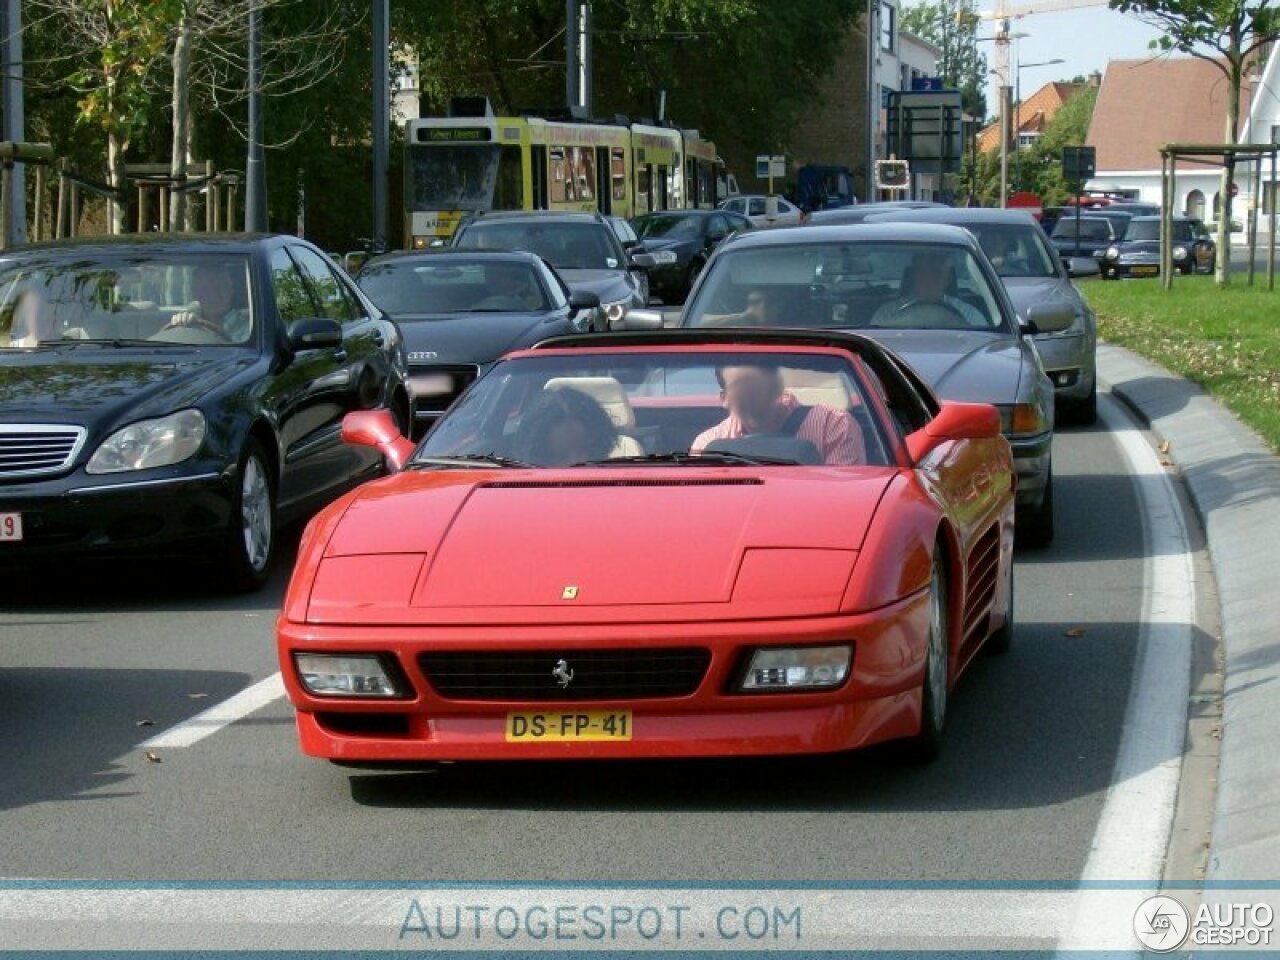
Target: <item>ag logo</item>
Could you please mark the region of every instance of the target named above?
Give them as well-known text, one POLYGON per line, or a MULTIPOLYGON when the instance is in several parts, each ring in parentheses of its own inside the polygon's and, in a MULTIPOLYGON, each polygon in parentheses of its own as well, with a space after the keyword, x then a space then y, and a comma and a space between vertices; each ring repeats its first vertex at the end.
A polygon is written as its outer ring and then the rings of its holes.
POLYGON ((1153 896, 1144 901, 1138 908, 1133 923, 1135 935, 1146 950, 1156 953, 1168 953, 1177 949, 1185 942, 1190 926, 1190 917, 1185 907, 1177 900, 1167 896, 1153 896))

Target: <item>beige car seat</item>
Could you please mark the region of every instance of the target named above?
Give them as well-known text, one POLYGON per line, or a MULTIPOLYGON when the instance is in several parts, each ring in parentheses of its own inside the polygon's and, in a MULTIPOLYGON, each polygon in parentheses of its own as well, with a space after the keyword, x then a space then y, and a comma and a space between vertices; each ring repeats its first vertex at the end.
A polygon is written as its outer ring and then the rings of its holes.
POLYGON ((634 412, 623 386, 615 377, 561 377, 550 379, 543 390, 574 389, 591 397, 604 409, 619 432, 613 448, 610 452, 610 458, 642 456, 646 453, 638 440, 631 435, 636 423, 634 412))

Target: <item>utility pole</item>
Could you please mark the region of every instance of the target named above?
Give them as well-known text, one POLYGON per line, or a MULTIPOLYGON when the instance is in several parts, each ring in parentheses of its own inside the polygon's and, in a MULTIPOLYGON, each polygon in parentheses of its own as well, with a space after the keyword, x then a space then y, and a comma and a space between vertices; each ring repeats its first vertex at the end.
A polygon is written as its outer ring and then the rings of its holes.
POLYGON ((1009 45, 1011 41, 1009 30, 1009 20, 1005 19, 998 23, 995 41, 997 56, 997 66, 996 70, 1000 84, 1000 107, 999 112, 1000 134, 1000 208, 1006 207, 1009 199, 1009 149, 1011 113, 1010 105, 1011 93, 1009 73, 1009 45))
POLYGON ((263 148, 261 18, 259 0, 252 0, 249 10, 248 53, 248 142, 245 175, 245 230, 251 232, 264 232, 267 228, 267 214, 265 168, 263 148))
POLYGON ((876 144, 880 106, 880 93, 877 81, 878 29, 878 18, 879 0, 867 0, 866 22, 867 40, 866 54, 867 64, 867 112, 866 133, 867 139, 866 170, 863 202, 871 202, 876 199, 875 180, 875 165, 878 158, 876 144))
MULTIPOLYGON (((3 33, 0 55, 3 61, 2 95, 4 116, 2 140, 12 143, 25 142, 24 92, 23 87, 24 60, 20 0, 4 0, 0 11, 0 29, 3 33)), ((24 165, 16 162, 9 173, 11 191, 6 234, 3 238, 6 248, 26 242, 26 217, 24 165)))
POLYGON ((372 87, 373 91, 372 132, 373 159, 372 166, 372 218, 371 246, 376 251, 385 249, 387 240, 390 114, 390 63, 389 0, 373 0, 372 31, 372 87))
POLYGON ((577 17, 578 0, 566 0, 565 10, 566 66, 566 106, 571 109, 579 104, 578 40, 577 17))
POLYGON ((578 38, 579 104, 588 118, 592 116, 593 82, 592 57, 592 14, 590 2, 582 2, 579 7, 577 22, 578 38))

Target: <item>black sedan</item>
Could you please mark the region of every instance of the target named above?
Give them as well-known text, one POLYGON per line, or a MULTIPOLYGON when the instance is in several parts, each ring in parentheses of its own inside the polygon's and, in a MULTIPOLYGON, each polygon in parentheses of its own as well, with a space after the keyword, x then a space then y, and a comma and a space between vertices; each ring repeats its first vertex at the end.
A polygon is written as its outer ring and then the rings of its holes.
POLYGON ((560 277, 538 256, 523 252, 435 251, 391 254, 369 261, 355 278, 362 291, 399 324, 406 346, 418 427, 431 425, 474 379, 505 353, 554 336, 588 331, 600 298, 586 291, 572 292, 560 277))
POLYGON ((73 554, 178 554, 213 559, 234 589, 256 589, 266 582, 280 524, 305 514, 381 469, 378 458, 340 441, 341 419, 352 410, 387 408, 406 426, 412 417, 403 347, 397 328, 316 247, 292 237, 246 236, 200 238, 153 236, 91 239, 29 246, 0 255, 0 565, 73 554))
POLYGON ((718 244, 734 233, 752 229, 751 221, 744 216, 723 210, 674 210, 647 214, 634 219, 632 223, 647 252, 653 255, 657 265, 649 271, 650 289, 654 295, 669 303, 682 303, 710 255, 718 244))

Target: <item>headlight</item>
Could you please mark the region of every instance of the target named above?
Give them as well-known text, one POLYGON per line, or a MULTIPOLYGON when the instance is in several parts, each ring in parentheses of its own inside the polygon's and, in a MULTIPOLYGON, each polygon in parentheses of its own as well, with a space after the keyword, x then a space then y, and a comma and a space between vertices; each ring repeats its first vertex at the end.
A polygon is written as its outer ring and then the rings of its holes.
POLYGON ((86 473, 103 474, 138 470, 175 464, 185 460, 195 454, 204 440, 206 429, 206 419, 200 411, 190 408, 159 419, 140 421, 115 432, 98 447, 86 467, 86 473))
POLYGON ((1023 403, 1011 405, 999 405, 1002 432, 1008 435, 1033 435, 1041 433, 1048 429, 1048 422, 1041 408, 1034 404, 1023 403))
POLYGON ((1188 254, 1186 247, 1182 246, 1176 246, 1172 252, 1174 260, 1185 260, 1188 254))
POLYGON ((1120 255, 1120 251, 1118 247, 1112 246, 1105 251, 1105 258, 1113 260, 1118 259, 1120 255))
POLYGON ((850 644, 836 646, 758 649, 753 653, 739 689, 748 692, 826 689, 840 686, 848 675, 852 652, 850 644))
POLYGON ((660 265, 672 265, 678 262, 678 256, 674 251, 668 250, 662 250, 652 254, 656 263, 660 265))
POLYGON ((600 311, 606 322, 607 328, 612 328, 614 324, 620 322, 626 315, 628 311, 628 300, 621 300, 614 302, 601 304, 600 311))
POLYGON ((402 696, 379 657, 375 655, 330 655, 295 653, 294 662, 300 682, 309 693, 319 696, 344 696, 382 698, 392 698, 402 696))

